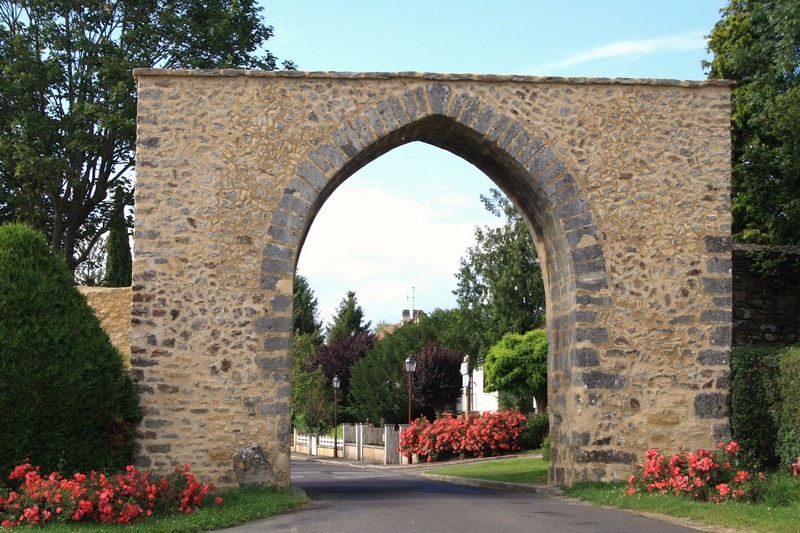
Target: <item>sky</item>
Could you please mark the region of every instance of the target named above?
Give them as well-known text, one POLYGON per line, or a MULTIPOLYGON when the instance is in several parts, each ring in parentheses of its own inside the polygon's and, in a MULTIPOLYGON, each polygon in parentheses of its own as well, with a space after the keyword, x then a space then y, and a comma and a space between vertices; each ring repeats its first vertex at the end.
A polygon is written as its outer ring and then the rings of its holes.
MULTIPOLYGON (((372 0, 261 0, 265 21, 275 29, 266 47, 280 59, 291 59, 301 71, 478 73, 544 76, 654 78, 692 80, 706 79, 700 62, 709 59, 705 39, 720 17, 727 0, 470 0, 372 0)), ((371 324, 400 322, 403 308, 427 311, 457 307, 454 294, 459 263, 473 243, 475 225, 498 225, 501 221, 485 211, 479 197, 495 185, 477 168, 450 153, 422 143, 410 143, 389 152, 357 172, 332 194, 314 221, 299 257, 297 273, 306 277, 318 301, 319 317, 326 326, 348 291, 353 291, 371 324)))

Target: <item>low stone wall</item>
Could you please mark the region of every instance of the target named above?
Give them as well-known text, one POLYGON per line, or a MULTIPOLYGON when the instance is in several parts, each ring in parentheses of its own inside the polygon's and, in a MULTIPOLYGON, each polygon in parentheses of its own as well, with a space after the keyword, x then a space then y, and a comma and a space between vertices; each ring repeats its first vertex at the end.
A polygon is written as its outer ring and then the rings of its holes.
POLYGON ((131 347, 131 297, 132 293, 130 287, 112 288, 78 286, 79 291, 86 296, 88 303, 94 310, 96 315, 99 319, 102 327, 109 336, 112 343, 123 355, 126 365, 130 365, 131 347))
POLYGON ((748 249, 733 249, 733 345, 749 344, 774 343, 788 344, 800 342, 800 274, 791 267, 785 264, 774 276, 762 276, 754 271, 753 261, 748 254, 748 249))

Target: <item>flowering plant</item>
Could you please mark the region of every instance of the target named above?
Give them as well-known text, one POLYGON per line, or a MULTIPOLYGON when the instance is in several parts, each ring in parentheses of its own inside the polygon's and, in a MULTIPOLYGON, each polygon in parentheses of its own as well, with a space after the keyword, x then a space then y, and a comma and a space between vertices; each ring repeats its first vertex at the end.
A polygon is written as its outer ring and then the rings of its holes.
POLYGON ((753 476, 741 459, 740 448, 736 442, 725 443, 719 442, 716 450, 701 449, 696 453, 677 453, 668 458, 656 449, 646 450, 646 463, 636 465, 634 474, 629 476, 627 494, 633 494, 643 490, 665 494, 687 494, 697 500, 719 502, 734 500, 756 500, 761 495, 764 476, 761 472, 753 476))
POLYGON ((140 472, 133 466, 127 466, 125 472, 110 476, 92 471, 88 476, 80 473, 75 474, 69 479, 56 472, 42 477, 40 469, 27 462, 16 466, 8 478, 20 484, 17 491, 0 492, 0 526, 7 528, 23 525, 39 525, 52 521, 73 521, 90 520, 109 523, 125 524, 150 515, 159 510, 176 509, 180 512, 189 513, 198 508, 209 487, 196 481, 188 465, 178 467, 166 477, 154 478, 146 471, 140 472))
POLYGON ((796 476, 800 475, 800 456, 798 456, 797 462, 791 465, 794 476, 796 476))
POLYGON ((428 462, 454 457, 482 457, 513 452, 520 449, 518 443, 522 433, 526 419, 525 415, 516 411, 511 410, 494 413, 486 412, 457 418, 448 414, 430 423, 425 417, 414 420, 409 427, 400 434, 400 451, 407 456, 415 454, 428 462))

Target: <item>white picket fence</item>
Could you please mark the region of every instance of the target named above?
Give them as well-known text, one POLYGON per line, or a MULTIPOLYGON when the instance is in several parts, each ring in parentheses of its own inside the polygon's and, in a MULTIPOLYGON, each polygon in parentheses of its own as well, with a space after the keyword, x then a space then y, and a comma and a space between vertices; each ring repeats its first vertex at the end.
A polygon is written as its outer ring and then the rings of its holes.
MULTIPOLYGON (((336 442, 338 457, 351 460, 382 463, 386 465, 401 464, 408 461, 399 453, 400 433, 408 425, 385 425, 377 428, 367 424, 343 424, 343 435, 336 442)), ((301 435, 295 430, 292 443, 292 452, 314 456, 333 457, 334 441, 333 437, 316 435, 301 435)))

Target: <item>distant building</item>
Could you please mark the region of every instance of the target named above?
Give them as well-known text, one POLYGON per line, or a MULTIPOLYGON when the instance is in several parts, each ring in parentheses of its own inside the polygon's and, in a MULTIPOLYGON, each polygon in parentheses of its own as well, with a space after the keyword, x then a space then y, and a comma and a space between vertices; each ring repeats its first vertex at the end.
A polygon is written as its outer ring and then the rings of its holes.
MULTIPOLYGON (((485 382, 485 375, 482 367, 477 367, 472 374, 472 383, 470 399, 470 411, 479 413, 487 411, 492 412, 497 411, 499 406, 498 399, 498 392, 484 392, 485 382)), ((467 404, 467 396, 469 388, 465 383, 460 397, 456 405, 456 412, 465 412, 467 404)))
MULTIPOLYGON (((376 333, 376 338, 381 341, 385 336, 393 333, 407 323, 412 321, 412 312, 405 308, 402 312, 402 321, 395 324, 389 325, 386 326, 376 333)), ((418 323, 421 317, 425 315, 424 311, 414 309, 413 312, 413 323, 418 323)))

